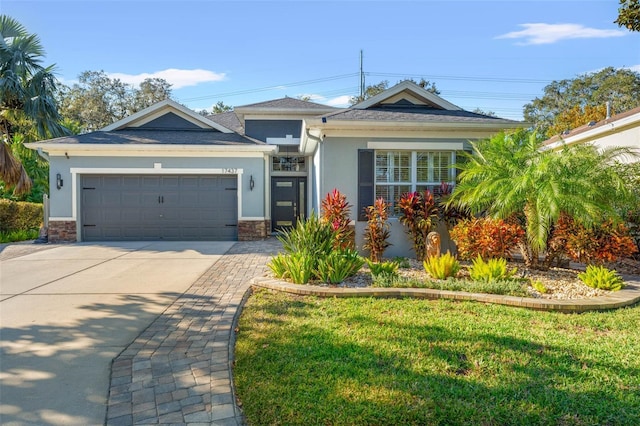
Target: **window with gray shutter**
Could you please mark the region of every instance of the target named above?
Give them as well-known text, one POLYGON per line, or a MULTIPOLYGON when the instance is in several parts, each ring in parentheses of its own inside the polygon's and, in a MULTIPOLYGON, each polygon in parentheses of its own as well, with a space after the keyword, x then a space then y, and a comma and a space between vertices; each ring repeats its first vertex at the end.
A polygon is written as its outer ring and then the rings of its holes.
POLYGON ((374 150, 366 149, 358 149, 358 221, 366 221, 365 208, 374 204, 375 182, 375 155, 374 150))

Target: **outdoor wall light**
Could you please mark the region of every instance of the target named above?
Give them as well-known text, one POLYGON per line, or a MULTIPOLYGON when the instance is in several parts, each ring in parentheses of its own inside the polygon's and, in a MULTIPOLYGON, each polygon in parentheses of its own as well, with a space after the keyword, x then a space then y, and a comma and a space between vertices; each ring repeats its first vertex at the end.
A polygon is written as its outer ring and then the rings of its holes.
POLYGON ((56 186, 58 190, 62 188, 63 186, 63 180, 60 173, 59 172, 56 176, 56 186))
POLYGON ((255 183, 252 175, 250 175, 250 178, 249 185, 251 192, 254 189, 255 183))

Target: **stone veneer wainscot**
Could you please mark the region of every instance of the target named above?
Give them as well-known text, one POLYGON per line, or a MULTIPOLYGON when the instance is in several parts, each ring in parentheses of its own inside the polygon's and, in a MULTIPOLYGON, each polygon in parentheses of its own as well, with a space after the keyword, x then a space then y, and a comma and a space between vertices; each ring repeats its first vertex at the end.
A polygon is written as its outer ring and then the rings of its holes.
POLYGON ((69 242, 77 242, 77 230, 76 221, 49 221, 48 232, 48 240, 50 243, 69 242))

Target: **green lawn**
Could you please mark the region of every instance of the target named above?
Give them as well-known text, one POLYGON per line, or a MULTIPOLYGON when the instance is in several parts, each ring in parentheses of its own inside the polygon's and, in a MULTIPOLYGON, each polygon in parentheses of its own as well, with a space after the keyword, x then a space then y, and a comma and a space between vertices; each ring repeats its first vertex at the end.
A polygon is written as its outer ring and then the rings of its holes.
POLYGON ((249 425, 496 425, 640 425, 640 306, 599 313, 571 314, 546 313, 508 307, 467 302, 361 298, 345 299, 324 299, 258 290, 249 298, 241 316, 236 346, 235 383, 249 425))

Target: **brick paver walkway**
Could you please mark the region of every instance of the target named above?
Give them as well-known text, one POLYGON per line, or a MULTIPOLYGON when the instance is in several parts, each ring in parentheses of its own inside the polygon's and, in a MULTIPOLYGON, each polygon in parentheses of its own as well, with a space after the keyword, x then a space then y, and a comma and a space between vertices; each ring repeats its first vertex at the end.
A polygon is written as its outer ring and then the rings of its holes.
POLYGON ((281 247, 276 239, 264 241, 237 243, 125 349, 113 362, 106 420, 106 425, 159 424, 207 425, 244 425, 243 417, 235 402, 231 369, 234 319, 252 278, 264 274, 269 257, 281 247))

